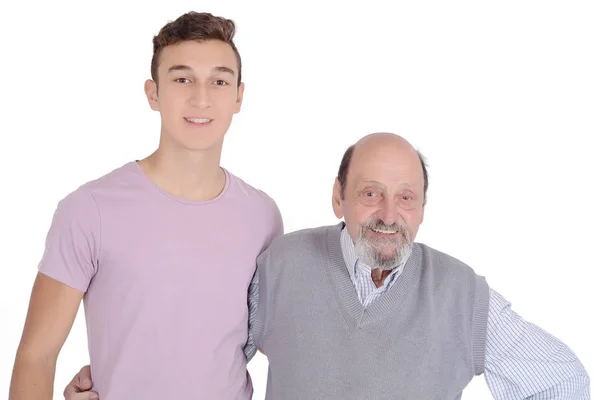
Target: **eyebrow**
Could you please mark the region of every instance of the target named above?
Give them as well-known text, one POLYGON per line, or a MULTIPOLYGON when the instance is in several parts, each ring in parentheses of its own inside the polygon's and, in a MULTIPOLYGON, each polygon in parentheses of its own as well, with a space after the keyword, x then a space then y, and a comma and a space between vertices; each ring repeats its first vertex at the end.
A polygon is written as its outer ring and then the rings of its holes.
MULTIPOLYGON (((181 65, 174 65, 169 68, 168 73, 170 73, 176 71, 181 71, 192 72, 193 70, 190 66, 179 64, 181 65)), ((236 76, 235 75, 234 71, 230 68, 225 66, 218 66, 213 68, 213 71, 218 72, 223 72, 231 74, 232 76, 236 76)))
POLYGON ((361 178, 360 183, 364 184, 377 186, 381 187, 385 186, 383 184, 377 181, 370 180, 366 180, 362 179, 361 178))
MULTIPOLYGON (((378 181, 370 180, 363 180, 359 181, 364 184, 372 185, 380 187, 384 187, 385 185, 382 183, 378 181)), ((416 184, 411 184, 405 183, 401 185, 403 189, 409 189, 409 190, 418 185, 416 184)))
POLYGON ((217 66, 212 69, 218 72, 223 72, 231 74, 233 76, 235 76, 235 72, 230 68, 225 66, 217 66))

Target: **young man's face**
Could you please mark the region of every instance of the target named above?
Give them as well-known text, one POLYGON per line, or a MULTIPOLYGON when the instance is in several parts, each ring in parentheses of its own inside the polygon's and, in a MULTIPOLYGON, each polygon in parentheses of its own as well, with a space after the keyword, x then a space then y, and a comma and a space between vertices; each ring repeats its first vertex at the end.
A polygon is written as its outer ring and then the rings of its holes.
POLYGON ((214 39, 202 42, 187 41, 165 47, 160 55, 157 74, 158 84, 152 81, 146 81, 146 92, 152 109, 161 112, 161 144, 193 150, 208 150, 222 145, 224 136, 230 126, 233 115, 240 111, 244 87, 243 82, 238 88, 237 81, 239 72, 235 53, 229 44, 214 39))

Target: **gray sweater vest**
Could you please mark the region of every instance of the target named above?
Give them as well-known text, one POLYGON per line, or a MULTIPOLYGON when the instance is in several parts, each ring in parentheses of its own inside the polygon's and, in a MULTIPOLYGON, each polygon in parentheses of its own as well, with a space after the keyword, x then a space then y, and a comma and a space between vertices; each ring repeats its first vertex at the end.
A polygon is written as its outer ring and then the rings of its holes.
POLYGON ((267 400, 330 400, 405 399, 409 400, 460 399, 463 390, 473 377, 483 372, 489 296, 489 289, 485 280, 460 261, 417 242, 403 272, 390 290, 366 308, 360 304, 343 259, 340 241, 342 224, 301 231, 278 237, 258 259, 259 293, 257 316, 252 332, 255 343, 269 358, 267 400))

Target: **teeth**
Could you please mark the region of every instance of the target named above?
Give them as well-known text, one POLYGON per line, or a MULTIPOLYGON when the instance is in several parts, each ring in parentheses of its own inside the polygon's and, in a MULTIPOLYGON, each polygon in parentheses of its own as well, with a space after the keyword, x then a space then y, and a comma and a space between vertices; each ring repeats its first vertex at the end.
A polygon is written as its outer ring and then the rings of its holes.
POLYGON ((375 229, 371 229, 374 231, 378 233, 390 234, 395 233, 398 231, 392 230, 385 230, 375 229))
POLYGON ((187 121, 199 124, 206 123, 210 122, 211 120, 210 119, 202 118, 186 118, 187 121))

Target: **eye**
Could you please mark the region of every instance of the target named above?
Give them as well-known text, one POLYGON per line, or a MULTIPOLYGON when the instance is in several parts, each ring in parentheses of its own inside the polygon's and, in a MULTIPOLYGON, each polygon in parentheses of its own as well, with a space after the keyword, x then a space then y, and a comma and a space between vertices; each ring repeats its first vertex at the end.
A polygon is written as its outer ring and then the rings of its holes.
POLYGON ((415 209, 417 203, 413 194, 407 193, 409 194, 403 194, 397 197, 397 201, 396 204, 400 207, 406 210, 411 210, 415 209))
POLYGON ((228 82, 224 80, 217 80, 213 83, 215 83, 215 85, 220 86, 227 86, 228 84, 228 82))
POLYGON ((192 82, 187 78, 177 78, 176 77, 175 82, 180 83, 187 83, 192 82))
POLYGON ((376 191, 372 190, 366 190, 363 192, 363 196, 369 199, 375 199, 379 197, 380 195, 380 193, 376 191))
POLYGON ((375 190, 374 190, 367 189, 360 193, 363 200, 364 201, 373 202, 377 202, 380 198, 381 197, 381 193, 375 190))

